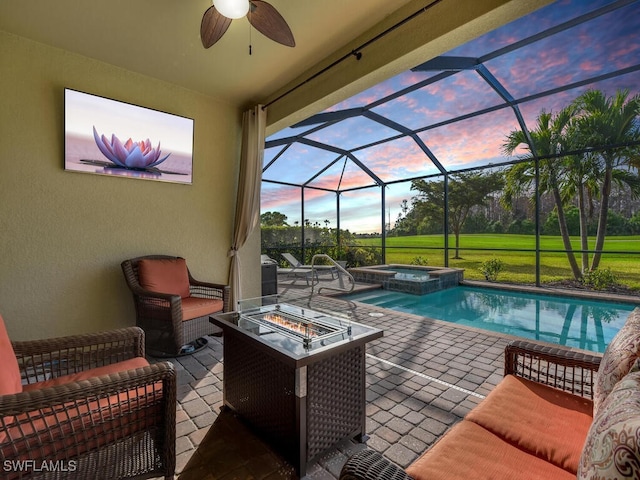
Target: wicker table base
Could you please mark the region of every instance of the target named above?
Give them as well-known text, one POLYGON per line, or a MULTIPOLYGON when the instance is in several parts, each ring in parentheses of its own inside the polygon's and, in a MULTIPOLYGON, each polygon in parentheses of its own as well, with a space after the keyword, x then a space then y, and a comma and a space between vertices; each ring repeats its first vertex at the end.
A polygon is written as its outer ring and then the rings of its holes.
POLYGON ((379 329, 357 340, 345 343, 323 351, 319 354, 295 361, 246 332, 229 326, 219 318, 231 314, 214 315, 214 322, 224 329, 224 404, 240 415, 259 434, 290 462, 301 476, 305 475, 308 463, 343 439, 354 438, 360 441, 365 433, 365 345, 367 341, 383 335, 379 329))

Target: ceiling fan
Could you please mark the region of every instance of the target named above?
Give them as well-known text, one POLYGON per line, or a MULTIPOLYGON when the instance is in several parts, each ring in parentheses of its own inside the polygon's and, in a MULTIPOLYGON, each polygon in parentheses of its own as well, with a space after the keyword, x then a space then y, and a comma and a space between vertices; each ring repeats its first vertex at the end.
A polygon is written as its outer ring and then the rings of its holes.
POLYGON ((232 20, 246 16, 253 27, 272 40, 286 46, 295 47, 295 41, 292 33, 286 21, 272 5, 263 0, 213 0, 213 5, 206 10, 203 16, 200 30, 202 43, 205 48, 209 48, 219 40, 227 30, 232 20))

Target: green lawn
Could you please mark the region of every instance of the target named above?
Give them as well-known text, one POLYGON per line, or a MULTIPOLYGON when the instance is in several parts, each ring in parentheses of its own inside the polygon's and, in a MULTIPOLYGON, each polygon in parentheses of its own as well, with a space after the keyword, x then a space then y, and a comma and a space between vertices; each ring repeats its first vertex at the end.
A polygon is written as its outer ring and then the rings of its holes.
MULTIPOLYGON (((465 268, 465 279, 484 279, 479 270, 483 261, 498 258, 504 262, 504 267, 498 277, 498 281, 514 283, 535 283, 535 251, 525 252, 513 250, 535 250, 535 237, 530 235, 469 234, 460 236, 460 259, 454 259, 455 237, 449 236, 449 267, 465 268)), ((635 253, 605 253, 602 257, 600 269, 610 268, 617 276, 620 283, 640 291, 640 236, 607 237, 604 247, 605 252, 637 252, 635 253)), ((417 257, 425 258, 428 265, 439 266, 444 265, 444 237, 437 235, 421 235, 404 237, 388 237, 386 243, 386 263, 411 263, 417 257)), ((541 280, 544 283, 572 278, 566 254, 554 252, 540 252, 541 280)), ((550 236, 541 236, 540 241, 540 250, 563 250, 563 244, 560 237, 550 236)), ((380 238, 358 239, 359 244, 366 246, 381 246, 380 238)), ((579 237, 572 237, 573 248, 580 249, 579 237)), ((595 244, 595 238, 589 238, 590 249, 595 244)), ((581 261, 578 255, 577 259, 579 266, 581 261)))

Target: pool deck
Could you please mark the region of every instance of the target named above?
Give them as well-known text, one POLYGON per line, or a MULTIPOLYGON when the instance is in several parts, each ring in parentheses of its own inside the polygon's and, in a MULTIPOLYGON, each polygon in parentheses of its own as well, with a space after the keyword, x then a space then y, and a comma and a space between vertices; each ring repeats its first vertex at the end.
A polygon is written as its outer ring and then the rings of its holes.
MULTIPOLYGON (((368 344, 366 363, 367 401, 366 444, 346 441, 320 458, 318 462, 310 464, 303 479, 336 479, 347 458, 357 450, 367 447, 378 451, 405 468, 487 395, 503 377, 503 348, 515 337, 511 337, 357 303, 354 310, 355 321, 383 329, 385 336, 368 344)), ((170 360, 178 371, 177 452, 177 478, 182 480, 245 479, 296 479, 295 471, 235 416, 227 410, 222 410, 223 338, 209 337, 209 345, 193 355, 170 360)), ((284 297, 308 294, 310 290, 303 279, 280 278, 279 291, 284 297)), ((334 298, 325 297, 319 300, 328 308, 344 308, 344 301, 334 298)), ((371 288, 371 285, 356 285, 356 290, 371 288)), ((330 281, 321 277, 321 285, 329 285, 330 281)))

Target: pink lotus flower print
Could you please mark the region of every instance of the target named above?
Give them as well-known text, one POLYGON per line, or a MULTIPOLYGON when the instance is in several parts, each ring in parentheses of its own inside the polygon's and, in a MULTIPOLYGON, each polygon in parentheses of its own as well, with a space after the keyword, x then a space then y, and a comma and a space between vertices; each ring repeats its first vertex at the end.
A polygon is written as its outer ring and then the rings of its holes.
POLYGON ((99 136, 94 125, 93 130, 95 142, 100 150, 111 162, 115 163, 118 167, 130 169, 144 169, 156 166, 168 158, 170 154, 160 159, 161 151, 159 142, 157 147, 153 148, 149 139, 135 143, 130 137, 124 144, 113 133, 110 142, 105 135, 99 136))

